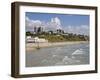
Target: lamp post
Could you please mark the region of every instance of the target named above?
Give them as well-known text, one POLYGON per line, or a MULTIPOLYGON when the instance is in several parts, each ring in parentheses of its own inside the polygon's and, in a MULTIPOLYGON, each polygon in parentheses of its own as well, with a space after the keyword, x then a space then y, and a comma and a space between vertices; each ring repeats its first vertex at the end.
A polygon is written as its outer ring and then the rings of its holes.
POLYGON ((39 38, 37 37, 35 37, 35 41, 37 44, 37 49, 40 49, 39 44, 39 38))

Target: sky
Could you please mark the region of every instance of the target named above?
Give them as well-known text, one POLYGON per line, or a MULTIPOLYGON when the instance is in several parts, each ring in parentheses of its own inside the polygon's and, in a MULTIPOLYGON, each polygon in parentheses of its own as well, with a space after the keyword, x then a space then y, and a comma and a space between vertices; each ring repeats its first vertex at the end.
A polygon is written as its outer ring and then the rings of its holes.
POLYGON ((46 13, 40 13, 26 12, 25 16, 26 18, 25 22, 26 20, 26 31, 30 31, 34 30, 34 26, 38 26, 36 27, 41 26, 46 30, 51 30, 62 29, 66 32, 78 34, 82 34, 87 35, 89 34, 89 15, 82 15, 68 14, 60 14, 46 13))

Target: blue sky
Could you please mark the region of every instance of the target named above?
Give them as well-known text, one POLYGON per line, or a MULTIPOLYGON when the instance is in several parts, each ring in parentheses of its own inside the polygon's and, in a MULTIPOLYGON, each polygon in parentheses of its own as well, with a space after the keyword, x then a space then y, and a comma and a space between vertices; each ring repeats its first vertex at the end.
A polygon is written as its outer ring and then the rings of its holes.
POLYGON ((26 16, 30 18, 28 19, 35 20, 39 20, 47 22, 51 20, 50 19, 54 17, 58 17, 61 21, 62 26, 64 27, 68 25, 76 26, 83 25, 89 25, 89 16, 87 15, 75 15, 71 14, 73 15, 60 14, 56 14, 42 13, 36 13, 28 12, 27 11, 26 16))
MULTIPOLYGON (((80 27, 81 29, 81 26, 85 26, 85 28, 83 29, 88 28, 85 30, 83 30, 82 34, 89 34, 89 15, 82 15, 68 14, 58 14, 44 13, 40 13, 26 12, 26 15, 25 15, 28 19, 36 21, 34 20, 37 20, 47 23, 51 21, 51 19, 57 17, 59 20, 61 24, 61 27, 67 30, 67 26, 69 29, 69 26, 74 29, 74 30, 69 30, 69 32, 73 31, 76 33, 78 29, 75 31, 74 31, 76 26, 77 28, 80 27)), ((81 30, 80 28, 79 30, 81 30)))

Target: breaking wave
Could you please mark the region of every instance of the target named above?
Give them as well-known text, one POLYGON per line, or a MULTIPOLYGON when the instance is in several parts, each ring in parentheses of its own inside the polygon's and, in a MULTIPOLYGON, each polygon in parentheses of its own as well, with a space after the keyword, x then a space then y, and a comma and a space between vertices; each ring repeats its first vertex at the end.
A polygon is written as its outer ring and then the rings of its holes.
POLYGON ((80 55, 84 54, 84 53, 83 49, 79 49, 75 50, 72 54, 73 55, 80 55))

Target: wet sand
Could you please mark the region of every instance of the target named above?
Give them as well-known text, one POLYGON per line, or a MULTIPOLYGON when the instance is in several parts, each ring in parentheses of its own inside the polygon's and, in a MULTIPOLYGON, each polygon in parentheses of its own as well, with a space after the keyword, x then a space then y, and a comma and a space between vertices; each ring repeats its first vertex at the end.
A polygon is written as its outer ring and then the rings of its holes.
POLYGON ((78 44, 83 43, 88 43, 88 41, 72 41, 68 42, 59 42, 49 43, 51 42, 45 43, 26 43, 26 50, 37 50, 38 46, 40 48, 50 47, 61 46, 65 45, 69 44, 67 45, 72 44, 76 44, 80 43, 78 44))

